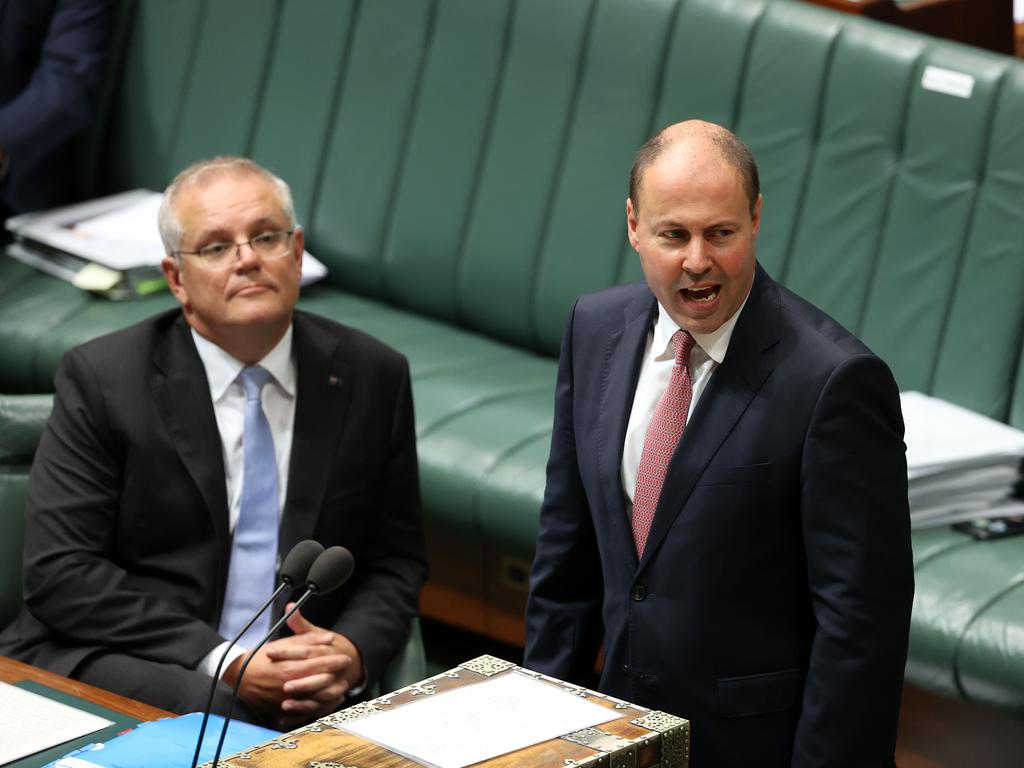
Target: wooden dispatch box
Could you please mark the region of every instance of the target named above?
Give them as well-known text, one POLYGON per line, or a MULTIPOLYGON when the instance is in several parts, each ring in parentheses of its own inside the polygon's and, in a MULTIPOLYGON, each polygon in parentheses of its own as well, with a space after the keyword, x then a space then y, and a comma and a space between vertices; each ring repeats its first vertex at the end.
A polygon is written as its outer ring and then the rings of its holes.
MULTIPOLYGON (((638 706, 530 671, 506 661, 485 655, 464 663, 453 669, 381 697, 347 708, 239 754, 220 760, 220 765, 233 768, 414 768, 421 764, 340 728, 345 724, 394 707, 416 706, 416 702, 457 688, 482 682, 500 675, 519 672, 619 713, 616 719, 477 763, 478 768, 548 767, 573 768, 689 768, 690 722, 676 716, 638 706)), ((209 762, 199 768, 209 768, 209 762)))

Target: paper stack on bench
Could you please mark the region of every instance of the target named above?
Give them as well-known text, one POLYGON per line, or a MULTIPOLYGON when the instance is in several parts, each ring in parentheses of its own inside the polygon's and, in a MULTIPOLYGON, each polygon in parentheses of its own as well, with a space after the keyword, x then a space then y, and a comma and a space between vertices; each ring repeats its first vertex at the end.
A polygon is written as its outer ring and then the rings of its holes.
POLYGON ((910 508, 912 527, 919 528, 944 525, 971 520, 1024 514, 1024 501, 1012 497, 1021 477, 1021 467, 1024 456, 1024 432, 951 403, 915 392, 904 392, 901 397, 906 433, 910 508))

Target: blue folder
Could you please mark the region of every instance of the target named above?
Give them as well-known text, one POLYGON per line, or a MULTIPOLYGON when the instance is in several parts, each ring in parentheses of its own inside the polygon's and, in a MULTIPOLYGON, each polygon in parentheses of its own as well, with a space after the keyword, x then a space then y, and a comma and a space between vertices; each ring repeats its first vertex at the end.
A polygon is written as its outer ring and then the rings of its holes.
MULTIPOLYGON (((80 768, 190 768, 202 719, 202 713, 193 713, 184 716, 140 723, 138 727, 106 742, 87 745, 49 764, 45 768, 64 768, 72 765, 80 768), (65 758, 76 758, 72 762, 65 758)), ((221 754, 222 759, 279 736, 279 732, 232 719, 221 754)), ((212 760, 223 723, 223 717, 211 715, 198 761, 203 762, 212 760)))

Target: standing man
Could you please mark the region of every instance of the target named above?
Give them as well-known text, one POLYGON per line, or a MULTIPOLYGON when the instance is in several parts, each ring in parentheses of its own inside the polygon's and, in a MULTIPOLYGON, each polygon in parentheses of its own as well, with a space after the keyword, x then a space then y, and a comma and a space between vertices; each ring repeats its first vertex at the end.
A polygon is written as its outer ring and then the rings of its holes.
POLYGON ((691 120, 665 129, 637 152, 626 206, 628 239, 639 256, 647 283, 622 286, 579 298, 568 319, 557 382, 554 432, 527 613, 526 666, 558 677, 586 683, 604 646, 600 691, 690 719, 694 768, 769 766, 892 766, 913 588, 903 426, 897 387, 886 365, 837 323, 772 280, 754 260, 762 209, 756 165, 748 148, 721 126, 691 120))
MULTIPOLYGON (((406 641, 425 571, 409 371, 405 358, 362 333, 296 310, 304 245, 287 184, 254 163, 240 158, 219 158, 187 168, 167 188, 160 214, 165 276, 182 308, 72 349, 57 372, 54 408, 34 461, 30 479, 25 557, 25 608, 0 639, 0 652, 179 713, 202 709, 214 671, 228 640, 274 589, 281 555, 306 537, 352 550, 356 570, 344 589, 311 601, 288 623, 293 635, 271 642, 255 655, 242 684, 243 715, 287 729, 338 709, 354 691, 372 685, 406 641)), ((239 650, 227 666, 223 682, 234 683, 245 651, 239 650)), ((242 648, 253 648, 269 623, 243 637, 242 648)), ((225 711, 231 689, 221 684, 214 711, 225 711)))
POLYGON ((0 0, 0 242, 3 220, 11 214, 59 205, 69 201, 76 168, 70 143, 92 124, 99 100, 100 83, 113 29, 113 3, 109 0, 0 0))

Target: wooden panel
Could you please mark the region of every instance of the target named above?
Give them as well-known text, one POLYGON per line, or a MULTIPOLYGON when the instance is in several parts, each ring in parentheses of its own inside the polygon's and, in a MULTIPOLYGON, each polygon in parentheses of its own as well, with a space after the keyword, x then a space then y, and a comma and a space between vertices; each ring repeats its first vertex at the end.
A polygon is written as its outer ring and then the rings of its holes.
POLYGON ((420 607, 421 615, 506 644, 522 647, 524 643, 524 613, 528 590, 529 562, 496 552, 481 544, 458 535, 436 530, 427 530, 426 535, 427 556, 431 566, 429 579, 421 594, 420 607))

